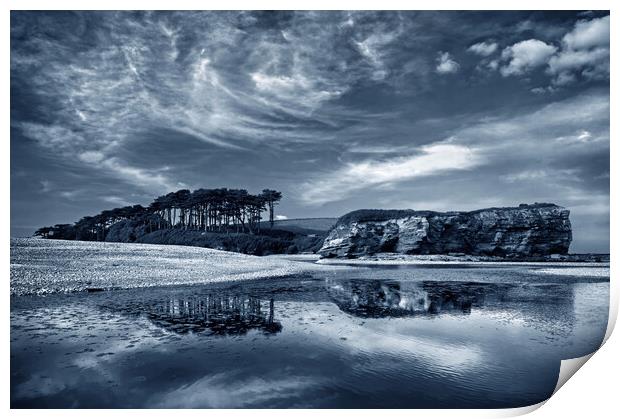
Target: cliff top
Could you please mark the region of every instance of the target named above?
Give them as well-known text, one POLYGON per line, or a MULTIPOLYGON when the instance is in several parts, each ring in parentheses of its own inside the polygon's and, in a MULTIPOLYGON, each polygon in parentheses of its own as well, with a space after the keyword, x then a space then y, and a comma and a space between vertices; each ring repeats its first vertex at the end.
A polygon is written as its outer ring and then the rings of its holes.
POLYGON ((425 217, 437 215, 461 215, 474 214, 486 211, 503 210, 511 210, 530 209, 554 207, 561 208, 557 205, 552 203, 536 203, 532 204, 521 204, 516 207, 493 207, 469 211, 457 211, 441 212, 426 210, 400 209, 361 209, 350 212, 342 216, 337 220, 336 225, 349 224, 354 222, 377 221, 386 221, 392 219, 403 218, 413 216, 421 216, 425 217))

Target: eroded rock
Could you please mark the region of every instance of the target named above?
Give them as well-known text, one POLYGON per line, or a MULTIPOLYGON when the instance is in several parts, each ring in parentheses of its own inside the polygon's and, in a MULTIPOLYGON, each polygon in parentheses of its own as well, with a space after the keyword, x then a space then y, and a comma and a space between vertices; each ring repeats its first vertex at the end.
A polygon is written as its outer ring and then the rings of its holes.
POLYGON ((327 236, 319 253, 323 257, 352 258, 384 252, 392 252, 406 254, 437 254, 460 253, 468 255, 482 255, 515 258, 567 253, 572 239, 569 210, 554 204, 536 204, 529 205, 523 204, 518 207, 500 208, 491 208, 467 212, 451 212, 443 213, 430 211, 398 210, 361 210, 350 213, 340 218, 336 225, 327 236))

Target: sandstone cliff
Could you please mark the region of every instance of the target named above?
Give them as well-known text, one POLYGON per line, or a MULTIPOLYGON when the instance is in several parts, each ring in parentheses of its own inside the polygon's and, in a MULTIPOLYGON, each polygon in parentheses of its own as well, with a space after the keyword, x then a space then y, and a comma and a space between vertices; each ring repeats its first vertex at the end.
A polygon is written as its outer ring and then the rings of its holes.
POLYGON ((445 212, 402 210, 358 210, 341 217, 326 238, 318 253, 323 257, 353 258, 383 252, 391 252, 407 254, 440 254, 457 253, 515 258, 567 253, 572 237, 569 210, 554 204, 536 204, 529 205, 522 204, 518 207, 500 208, 491 208, 467 212, 445 212))

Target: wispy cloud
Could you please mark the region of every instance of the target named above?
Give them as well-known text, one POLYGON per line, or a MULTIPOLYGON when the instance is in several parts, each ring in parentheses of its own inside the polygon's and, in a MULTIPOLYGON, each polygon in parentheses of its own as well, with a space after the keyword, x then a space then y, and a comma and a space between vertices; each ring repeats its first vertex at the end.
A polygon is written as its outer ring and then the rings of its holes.
POLYGON ((342 168, 330 173, 324 173, 319 177, 305 184, 301 190, 306 190, 302 196, 303 201, 309 204, 318 205, 342 199, 357 191, 367 188, 396 183, 453 171, 470 169, 483 163, 483 159, 474 149, 464 146, 441 142, 421 147, 418 154, 383 160, 368 160, 347 164, 342 168))
MULTIPOLYGON (((38 141, 41 146, 51 151, 62 154, 69 158, 72 158, 85 164, 103 171, 121 180, 153 193, 160 193, 184 186, 184 184, 170 180, 161 168, 155 169, 145 169, 131 166, 117 157, 110 157, 103 151, 89 149, 90 145, 82 135, 60 126, 29 123, 22 123, 17 126, 29 137, 38 141)), ((61 193, 62 197, 73 198, 76 193, 61 193)), ((106 146, 100 150, 112 147, 113 143, 106 146)), ((49 189, 49 182, 46 188, 49 189)))
POLYGON ((537 169, 535 170, 527 170, 502 176, 502 179, 509 183, 533 181, 535 182, 539 182, 543 181, 547 183, 554 183, 558 181, 565 181, 568 179, 579 181, 578 170, 574 169, 555 170, 551 169, 537 169))
POLYGON ((161 12, 13 12, 11 16, 11 116, 12 224, 21 226, 73 221, 86 213, 124 202, 146 203, 153 195, 182 187, 243 187, 254 190, 269 186, 285 193, 280 211, 290 217, 335 216, 359 207, 388 206, 419 202, 440 203, 446 209, 549 200, 567 204, 567 187, 573 195, 606 194, 609 166, 609 19, 606 12, 579 13, 501 12, 316 11, 258 12, 161 12), (67 208, 67 198, 81 203, 67 208))
POLYGON ((135 204, 134 202, 130 202, 121 197, 110 195, 112 196, 105 196, 101 198, 104 202, 110 203, 114 205, 122 206, 126 206, 135 204))
POLYGON ((217 374, 206 376, 186 386, 181 387, 165 394, 157 394, 156 406, 167 407, 224 408, 232 406, 243 407, 264 404, 281 397, 285 394, 290 397, 300 396, 305 392, 321 384, 319 379, 315 377, 295 378, 287 378, 283 372, 279 378, 270 377, 239 379, 233 377, 244 377, 243 371, 236 371, 235 373, 217 374))

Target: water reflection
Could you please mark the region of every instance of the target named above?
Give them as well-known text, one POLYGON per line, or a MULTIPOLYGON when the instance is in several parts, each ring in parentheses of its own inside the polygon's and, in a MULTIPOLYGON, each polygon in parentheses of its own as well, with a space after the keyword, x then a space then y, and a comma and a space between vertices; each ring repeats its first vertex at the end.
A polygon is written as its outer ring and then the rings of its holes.
POLYGON ((134 301, 127 303, 121 307, 107 307, 127 314, 144 315, 152 322, 158 326, 178 334, 197 333, 205 333, 209 335, 242 335, 253 329, 269 334, 277 333, 282 330, 282 324, 275 320, 275 305, 273 297, 266 301, 254 296, 242 295, 211 294, 207 295, 194 295, 187 297, 175 297, 163 301, 143 302, 134 301))
MULTIPOLYGON (((466 284, 458 283, 424 282, 408 284, 395 281, 387 281, 356 279, 349 280, 336 280, 328 282, 327 288, 331 298, 341 310, 359 317, 400 317, 418 315, 437 314, 447 312, 470 313, 473 306, 481 307, 484 303, 485 295, 493 284, 466 284)), ((505 293, 506 286, 493 286, 492 293, 505 293)))
MULTIPOLYGON (((541 286, 525 286, 521 284, 462 282, 446 281, 431 281, 407 282, 384 280, 350 279, 332 279, 327 281, 327 291, 332 301, 343 311, 358 317, 402 317, 424 315, 438 315, 444 313, 461 314, 468 315, 474 309, 491 310, 499 308, 503 310, 519 309, 523 304, 528 303, 528 317, 537 316, 536 310, 544 309, 541 315, 547 321, 553 319, 554 315, 548 312, 550 307, 555 314, 570 312, 573 298, 571 289, 554 284, 541 286), (541 307, 531 303, 542 303, 541 307)), ((563 321, 570 320, 563 314, 563 321)))
POLYGON ((360 271, 340 271, 313 279, 294 277, 188 287, 168 287, 35 297, 11 298, 11 407, 238 407, 391 408, 516 407, 536 403, 550 395, 554 390, 561 359, 580 357, 597 348, 605 332, 608 309, 608 283, 553 283, 551 279, 526 281, 516 268, 482 271, 473 276, 471 269, 424 270, 415 268, 396 275, 394 270, 372 270, 372 278, 360 279, 360 271))

